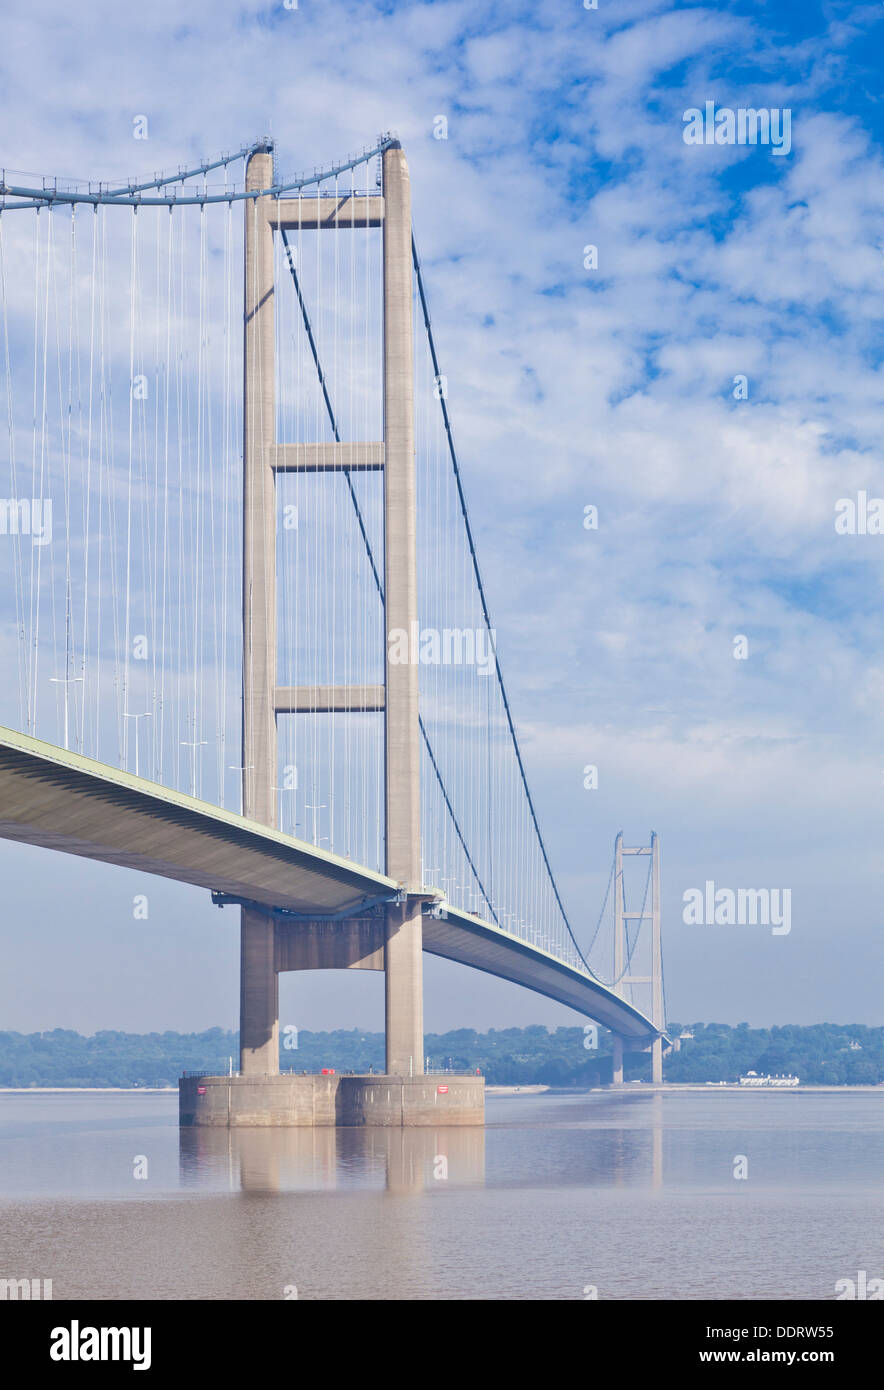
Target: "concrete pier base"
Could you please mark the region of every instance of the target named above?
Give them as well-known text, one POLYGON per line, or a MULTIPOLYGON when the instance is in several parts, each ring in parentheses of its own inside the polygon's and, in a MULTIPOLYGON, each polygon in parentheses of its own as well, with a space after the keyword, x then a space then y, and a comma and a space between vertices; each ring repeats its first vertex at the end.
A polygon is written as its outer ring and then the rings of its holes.
POLYGON ((358 1127, 462 1126, 484 1124, 484 1078, 480 1076, 446 1075, 440 1076, 251 1074, 235 1076, 183 1076, 179 1082, 179 1122, 181 1126, 248 1127, 305 1127, 319 1126, 358 1127))

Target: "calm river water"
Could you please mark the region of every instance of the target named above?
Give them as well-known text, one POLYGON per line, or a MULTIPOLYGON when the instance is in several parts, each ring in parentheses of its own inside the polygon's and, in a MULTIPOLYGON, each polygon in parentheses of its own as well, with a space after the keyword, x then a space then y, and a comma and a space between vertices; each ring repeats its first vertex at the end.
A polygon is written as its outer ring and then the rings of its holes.
POLYGON ((54 1298, 286 1299, 754 1299, 834 1299, 837 1280, 884 1277, 884 1089, 876 1093, 643 1092, 490 1096, 485 1130, 178 1130, 176 1094, 0 1094, 0 1278, 52 1278, 54 1298))

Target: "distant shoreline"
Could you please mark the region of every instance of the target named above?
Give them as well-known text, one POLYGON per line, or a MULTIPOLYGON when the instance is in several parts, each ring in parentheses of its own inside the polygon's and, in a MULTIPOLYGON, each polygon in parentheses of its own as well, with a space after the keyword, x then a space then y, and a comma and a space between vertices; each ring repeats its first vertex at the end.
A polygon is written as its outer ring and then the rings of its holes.
MULTIPOLYGON (((579 1087, 571 1086, 556 1087, 545 1084, 487 1085, 485 1089, 486 1096, 504 1096, 549 1094, 553 1096, 574 1095, 589 1095, 658 1094, 684 1092, 700 1094, 735 1093, 754 1095, 765 1094, 817 1094, 878 1093, 884 1095, 884 1084, 844 1085, 805 1084, 794 1087, 741 1086, 737 1083, 664 1083, 661 1087, 645 1082, 635 1082, 616 1087, 608 1086, 579 1087)), ((101 1087, 47 1086, 9 1087, 0 1086, 0 1095, 95 1094, 147 1094, 160 1095, 177 1094, 178 1086, 153 1087, 139 1086, 128 1087, 108 1086, 101 1087)))
POLYGON ((162 1094, 177 1093, 178 1086, 152 1087, 143 1086, 125 1087, 104 1086, 100 1087, 85 1087, 63 1086, 57 1087, 41 1086, 30 1086, 26 1087, 0 1087, 0 1094, 55 1094, 78 1093, 124 1093, 139 1094, 143 1093, 162 1094))
POLYGON ((532 1095, 548 1092, 552 1089, 548 1084, 524 1084, 520 1085, 485 1085, 485 1095, 534 1094, 532 1095))
POLYGON ((615 1087, 610 1085, 586 1087, 568 1086, 555 1087, 547 1085, 486 1086, 486 1095, 540 1094, 545 1093, 555 1096, 591 1094, 595 1095, 656 1094, 689 1092, 698 1094, 735 1093, 754 1095, 763 1094, 811 1094, 884 1093, 884 1083, 876 1084, 842 1085, 806 1084, 790 1087, 742 1086, 738 1083, 663 1083, 659 1087, 647 1082, 634 1082, 615 1087))
POLYGON ((634 1092, 690 1092, 706 1094, 725 1093, 738 1093, 750 1095, 769 1094, 779 1094, 792 1095, 801 1093, 832 1094, 864 1092, 884 1094, 884 1083, 870 1084, 801 1084, 789 1087, 779 1086, 743 1086, 738 1083, 664 1083, 660 1087, 646 1082, 624 1083, 616 1088, 609 1086, 599 1086, 590 1088, 591 1093, 613 1093, 620 1094, 634 1092))

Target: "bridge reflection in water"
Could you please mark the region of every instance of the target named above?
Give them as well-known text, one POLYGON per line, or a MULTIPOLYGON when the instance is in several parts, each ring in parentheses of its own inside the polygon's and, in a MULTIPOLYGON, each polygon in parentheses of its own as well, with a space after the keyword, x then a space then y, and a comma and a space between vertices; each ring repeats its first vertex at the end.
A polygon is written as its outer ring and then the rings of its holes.
POLYGON ((561 1098, 571 1123, 562 1124, 562 1111, 549 1116, 558 1134, 554 1144, 545 1125, 537 1123, 536 1113, 519 1115, 520 1101, 495 1100, 497 1123, 484 1127, 381 1128, 343 1127, 187 1127, 179 1132, 179 1170, 181 1187, 263 1193, 350 1192, 372 1190, 411 1195, 456 1186, 543 1185, 662 1190, 664 1169, 663 1096, 597 1096, 586 1112, 579 1097, 561 1098), (565 1139, 560 1128, 572 1130, 565 1139))
POLYGON ((438 1186, 483 1186, 485 1182, 485 1134, 482 1126, 433 1128, 375 1128, 291 1127, 232 1128, 196 1127, 179 1130, 179 1163, 182 1186, 216 1185, 225 1172, 229 1188, 250 1192, 305 1192, 383 1189, 397 1193, 420 1193, 438 1186))

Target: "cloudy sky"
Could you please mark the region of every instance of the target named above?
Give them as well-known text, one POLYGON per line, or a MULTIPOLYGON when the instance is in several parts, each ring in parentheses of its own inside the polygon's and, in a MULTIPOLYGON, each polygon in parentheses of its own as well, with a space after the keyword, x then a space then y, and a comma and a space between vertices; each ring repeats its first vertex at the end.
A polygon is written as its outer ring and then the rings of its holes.
MULTIPOLYGON (((28 5, 12 0, 0 21, 1 165, 77 179, 144 176, 272 134, 282 175, 333 162, 391 129, 402 139, 411 169, 414 218, 498 646, 547 843, 574 922, 589 930, 600 908, 616 831, 639 843, 655 828, 663 846, 665 978, 670 1019, 770 1022, 881 1021, 882 939, 879 839, 884 796, 882 537, 835 532, 838 499, 884 495, 880 448, 884 193, 881 171, 881 4, 771 4, 523 3, 235 5, 28 5), (791 931, 683 923, 683 893, 710 880, 718 887, 791 890, 791 931), (684 143, 684 112, 706 106, 791 111, 791 147, 684 143), (133 139, 135 117, 148 117, 149 142, 133 139), (583 788, 585 765, 598 766, 599 789, 583 788), (586 506, 598 507, 598 529, 583 527, 586 506)), ((211 907, 201 892, 152 881, 150 921, 133 922, 130 902, 144 884, 128 873, 7 845, 0 849, 5 884, 0 1026, 153 1029, 237 1024, 237 917, 211 907)), ((426 1028, 576 1021, 568 1011, 513 987, 426 957, 426 1028)), ((383 1026, 381 977, 283 977, 283 1016, 303 1028, 383 1026)))

